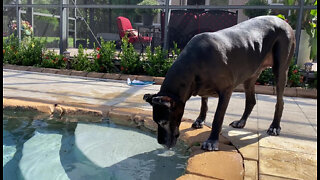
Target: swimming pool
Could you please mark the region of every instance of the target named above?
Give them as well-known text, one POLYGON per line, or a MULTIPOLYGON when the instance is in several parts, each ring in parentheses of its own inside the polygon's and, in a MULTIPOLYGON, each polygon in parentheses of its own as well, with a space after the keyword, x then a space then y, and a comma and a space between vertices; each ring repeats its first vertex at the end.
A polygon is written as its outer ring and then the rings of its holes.
POLYGON ((3 114, 3 161, 4 179, 69 179, 82 180, 116 179, 175 179, 183 174, 185 170, 188 157, 188 152, 182 143, 172 150, 167 150, 158 144, 154 134, 131 127, 120 126, 109 120, 98 123, 86 122, 90 116, 84 116, 77 122, 65 122, 58 119, 50 118, 48 114, 38 112, 34 110, 12 109, 4 109, 3 114))

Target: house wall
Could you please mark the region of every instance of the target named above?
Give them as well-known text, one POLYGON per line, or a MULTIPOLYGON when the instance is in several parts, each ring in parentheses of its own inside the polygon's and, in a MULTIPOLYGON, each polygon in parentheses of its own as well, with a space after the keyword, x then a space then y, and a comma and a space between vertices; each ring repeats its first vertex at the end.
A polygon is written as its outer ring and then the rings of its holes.
MULTIPOLYGON (((246 20, 248 20, 248 18, 244 13, 242 9, 239 9, 238 12, 238 23, 242 22, 246 20)), ((249 1, 247 0, 229 0, 229 5, 243 5, 249 1)))

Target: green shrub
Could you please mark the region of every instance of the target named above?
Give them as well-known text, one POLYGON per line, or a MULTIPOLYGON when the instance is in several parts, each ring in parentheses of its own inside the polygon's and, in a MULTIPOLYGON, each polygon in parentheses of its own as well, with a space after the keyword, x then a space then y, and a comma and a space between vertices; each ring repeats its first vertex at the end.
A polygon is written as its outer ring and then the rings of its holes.
POLYGON ((41 64, 39 65, 40 67, 51 68, 58 68, 56 69, 62 68, 66 68, 67 59, 62 56, 64 55, 60 55, 56 54, 53 50, 47 52, 43 55, 41 64))
POLYGON ((294 58, 293 58, 289 67, 288 73, 288 77, 287 86, 292 87, 297 87, 302 86, 303 81, 303 77, 299 71, 299 67, 294 63, 294 58))
MULTIPOLYGON (((160 9, 148 9, 144 8, 146 9, 135 9, 136 13, 140 15, 147 14, 154 16, 155 15, 160 12, 160 9)), ((156 0, 144 0, 141 2, 137 4, 139 5, 159 5, 158 1, 156 0)))
POLYGON ((173 61, 173 59, 171 58, 167 58, 168 52, 167 50, 162 50, 162 48, 160 46, 155 48, 154 53, 151 52, 151 48, 148 46, 146 49, 146 60, 144 64, 144 68, 147 74, 147 75, 156 76, 165 76, 166 73, 171 66, 173 61))
POLYGON ((313 88, 317 88, 317 72, 315 72, 314 76, 315 74, 315 79, 313 83, 313 88))
POLYGON ((114 41, 111 41, 105 42, 102 38, 101 43, 101 48, 97 47, 94 52, 93 55, 94 59, 94 63, 93 70, 99 72, 115 72, 115 66, 113 62, 114 57, 115 59, 116 45, 114 41))
MULTIPOLYGON (((250 18, 251 18, 263 15, 268 15, 270 11, 269 9, 244 9, 244 14, 250 18)), ((244 5, 250 6, 254 5, 257 6, 261 5, 262 6, 267 6, 268 4, 267 0, 250 0, 244 5)))
POLYGON ((177 43, 174 43, 174 47, 171 50, 171 52, 168 57, 168 52, 167 50, 163 50, 160 46, 155 48, 154 51, 154 53, 151 52, 151 48, 149 47, 146 48, 146 54, 144 64, 144 69, 147 74, 147 75, 156 76, 165 76, 172 64, 180 54, 180 50, 177 46, 177 43))
POLYGON ((41 42, 41 41, 32 37, 24 38, 19 44, 19 41, 17 37, 16 37, 12 34, 8 39, 4 40, 3 41, 3 51, 4 55, 3 58, 3 62, 6 63, 20 65, 31 66, 36 65, 41 63, 42 57, 42 50, 43 52, 45 42, 41 42))
POLYGON ((140 62, 140 57, 138 53, 135 50, 132 44, 128 42, 128 38, 125 36, 126 37, 122 38, 121 51, 122 49, 120 56, 121 61, 120 62, 121 67, 120 69, 122 73, 127 74, 142 74, 143 72, 143 66, 141 60, 140 62))
POLYGON ((26 37, 23 41, 19 49, 19 55, 20 53, 19 59, 20 57, 22 61, 22 65, 27 66, 31 66, 39 64, 41 64, 42 58, 42 53, 44 49, 44 43, 39 40, 41 39, 36 39, 32 37, 29 41, 26 37))
MULTIPOLYGON (((287 86, 292 87, 296 87, 303 86, 303 77, 299 71, 299 67, 295 64, 294 63, 294 58, 293 58, 289 67, 288 73, 287 86)), ((276 84, 274 82, 275 78, 271 68, 268 68, 263 71, 262 72, 258 79, 256 84, 268 85, 272 85, 276 84)))
POLYGON ((20 65, 22 64, 20 58, 18 58, 19 42, 18 38, 16 37, 12 34, 6 39, 7 40, 3 39, 3 63, 15 64, 20 65))
POLYGON ((148 46, 146 49, 146 60, 144 64, 144 70, 146 71, 147 75, 154 76, 164 76, 167 71, 169 65, 170 68, 171 63, 168 62, 167 55, 168 51, 162 50, 161 47, 157 47, 154 49, 154 53, 151 52, 151 48, 148 46))
POLYGON ((176 60, 176 59, 180 54, 181 51, 178 47, 177 43, 175 42, 173 42, 174 47, 173 48, 171 51, 172 59, 173 61, 176 60))
POLYGON ((84 50, 82 45, 80 44, 78 48, 78 54, 73 58, 71 66, 76 70, 81 71, 85 71, 89 72, 92 71, 93 65, 93 63, 89 60, 88 55, 89 54, 84 53, 84 50))
POLYGON ((268 85, 273 85, 274 83, 274 75, 272 71, 272 68, 268 68, 264 70, 263 70, 258 79, 257 78, 257 83, 255 84, 268 85))

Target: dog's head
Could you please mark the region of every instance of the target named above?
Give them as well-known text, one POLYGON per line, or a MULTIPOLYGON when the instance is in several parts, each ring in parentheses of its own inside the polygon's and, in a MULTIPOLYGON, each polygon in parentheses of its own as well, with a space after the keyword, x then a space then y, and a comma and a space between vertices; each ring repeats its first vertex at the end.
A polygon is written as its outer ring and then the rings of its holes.
POLYGON ((158 127, 158 135, 157 139, 159 144, 162 144, 169 148, 173 147, 176 143, 177 139, 179 135, 179 128, 183 114, 184 109, 184 105, 183 103, 174 101, 173 99, 167 96, 159 96, 155 94, 151 95, 152 94, 145 94, 143 98, 144 100, 152 105, 153 109, 153 120, 157 123, 158 127))

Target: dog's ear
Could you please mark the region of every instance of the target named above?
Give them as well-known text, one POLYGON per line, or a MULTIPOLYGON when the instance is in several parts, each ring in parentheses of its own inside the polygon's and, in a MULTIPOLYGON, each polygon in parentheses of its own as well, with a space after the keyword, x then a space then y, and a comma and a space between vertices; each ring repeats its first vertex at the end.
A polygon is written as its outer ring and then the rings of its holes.
POLYGON ((144 100, 150 104, 151 105, 153 105, 152 100, 152 98, 156 95, 154 94, 146 94, 143 96, 143 100, 144 100))
POLYGON ((152 103, 155 104, 163 105, 168 107, 169 108, 173 107, 174 105, 174 101, 172 100, 173 99, 167 96, 156 96, 158 97, 153 97, 152 99, 152 103))

